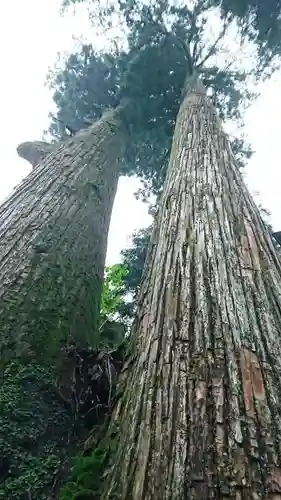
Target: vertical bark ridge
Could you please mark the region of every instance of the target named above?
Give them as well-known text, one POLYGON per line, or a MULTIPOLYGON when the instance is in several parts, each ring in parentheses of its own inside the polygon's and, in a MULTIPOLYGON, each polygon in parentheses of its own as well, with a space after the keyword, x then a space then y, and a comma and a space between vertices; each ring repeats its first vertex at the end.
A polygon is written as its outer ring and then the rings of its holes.
POLYGON ((103 276, 108 232, 112 207, 117 187, 120 161, 126 147, 127 132, 118 110, 107 114, 86 131, 80 132, 45 157, 22 182, 0 208, 0 341, 2 359, 6 359, 22 341, 39 349, 43 357, 56 348, 70 335, 82 342, 93 343, 97 335, 98 308, 103 276))
POLYGON ((102 498, 127 500, 232 499, 238 500, 281 499, 281 416, 281 272, 280 263, 258 211, 244 183, 225 135, 213 108, 203 92, 196 91, 187 95, 182 103, 176 124, 168 173, 140 293, 137 318, 134 333, 131 363, 125 366, 121 382, 126 384, 125 398, 117 405, 113 420, 121 423, 117 451, 108 474, 102 498))

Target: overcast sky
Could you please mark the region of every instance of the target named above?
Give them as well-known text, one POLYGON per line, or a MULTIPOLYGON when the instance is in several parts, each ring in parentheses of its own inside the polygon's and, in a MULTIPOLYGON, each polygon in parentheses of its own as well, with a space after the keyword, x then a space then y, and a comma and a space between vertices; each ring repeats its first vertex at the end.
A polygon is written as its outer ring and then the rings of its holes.
MULTIPOLYGON (((48 68, 54 64, 58 52, 70 49, 74 43, 72 35, 79 36, 85 34, 88 25, 86 12, 80 12, 79 20, 70 13, 64 18, 59 17, 60 0, 11 0, 1 5, 0 24, 1 70, 0 86, 1 134, 0 200, 8 196, 11 191, 30 170, 28 163, 18 157, 16 153, 17 144, 26 140, 37 140, 42 138, 42 133, 48 124, 48 113, 53 107, 50 93, 44 85, 48 68)), ((260 86, 261 95, 252 105, 245 115, 246 132, 249 140, 256 152, 247 167, 246 174, 247 183, 252 193, 260 193, 256 199, 272 213, 271 222, 276 230, 281 229, 281 184, 280 159, 281 73, 276 73, 269 82, 260 86)), ((135 199, 133 194, 138 186, 136 181, 124 178, 120 180, 111 223, 107 260, 109 264, 118 261, 120 250, 129 244, 131 235, 134 230, 148 225, 150 221, 145 205, 135 199)))

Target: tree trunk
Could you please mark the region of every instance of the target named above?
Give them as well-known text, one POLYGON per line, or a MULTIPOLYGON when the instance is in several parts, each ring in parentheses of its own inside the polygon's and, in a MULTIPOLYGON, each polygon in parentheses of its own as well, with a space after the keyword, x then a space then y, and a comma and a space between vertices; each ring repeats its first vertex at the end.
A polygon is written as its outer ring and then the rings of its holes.
MULTIPOLYGON (((127 130, 119 107, 105 115, 88 129, 80 132, 48 154, 44 150, 41 157, 32 156, 32 144, 26 143, 18 148, 19 154, 29 160, 35 168, 0 207, 0 351, 3 361, 9 360, 15 349, 27 349, 45 357, 54 353, 69 336, 84 344, 93 344, 97 335, 99 304, 104 269, 108 232, 113 202, 117 187, 120 159, 123 155, 127 140, 127 130)), ((40 143, 34 143, 33 152, 39 147, 40 143)))
POLYGON ((228 140, 204 91, 195 85, 182 103, 176 123, 168 174, 141 289, 131 355, 123 371, 123 380, 124 394, 114 411, 109 434, 118 425, 116 452, 105 480, 103 499, 135 500, 226 499, 281 499, 281 268, 269 235, 238 171, 228 140))

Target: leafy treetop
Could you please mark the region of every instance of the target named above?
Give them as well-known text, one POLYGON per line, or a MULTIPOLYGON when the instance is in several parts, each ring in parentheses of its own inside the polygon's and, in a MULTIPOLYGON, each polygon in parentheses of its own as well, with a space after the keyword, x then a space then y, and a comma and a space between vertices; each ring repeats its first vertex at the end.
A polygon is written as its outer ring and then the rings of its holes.
MULTIPOLYGON (((161 190, 165 176, 176 116, 181 102, 185 79, 195 69, 200 75, 223 120, 229 119, 239 121, 243 112, 242 104, 249 101, 252 96, 247 87, 247 79, 248 73, 235 64, 235 56, 231 57, 227 54, 225 45, 227 30, 230 24, 228 20, 220 24, 216 18, 218 34, 210 37, 210 0, 196 0, 192 10, 185 5, 176 7, 165 0, 155 0, 147 4, 133 0, 120 1, 115 6, 126 29, 127 37, 123 49, 117 48, 107 53, 99 53, 90 45, 82 45, 81 50, 67 58, 63 70, 60 65, 49 76, 49 84, 54 92, 53 96, 58 108, 58 116, 51 121, 50 132, 55 137, 60 137, 65 131, 66 125, 76 131, 99 117, 104 109, 118 104, 123 97, 130 98, 133 105, 129 114, 132 137, 123 164, 123 174, 140 176, 144 183, 143 195, 158 194, 161 190)), ((107 25, 111 23, 112 5, 105 10, 99 4, 96 16, 107 25)), ((242 159, 250 155, 250 148, 244 145, 240 138, 233 144, 242 159)))
MULTIPOLYGON (((242 37, 246 36, 255 43, 258 49, 259 68, 263 69, 269 66, 273 59, 281 55, 281 0, 201 0, 200 4, 209 7, 218 7, 222 18, 226 21, 234 18, 238 23, 242 37)), ((64 9, 70 5, 83 3, 84 0, 62 0, 62 5, 64 9)), ((129 5, 133 5, 134 2, 131 0, 129 5)), ((119 1, 115 4, 123 4, 119 1)), ((195 1, 190 0, 189 4, 195 1)), ((162 1, 162 5, 166 2, 162 1)))
POLYGON ((217 4, 221 7, 221 11, 223 19, 234 17, 237 19, 242 35, 247 35, 258 47, 258 54, 260 69, 267 67, 275 58, 281 54, 281 0, 217 0, 217 4))

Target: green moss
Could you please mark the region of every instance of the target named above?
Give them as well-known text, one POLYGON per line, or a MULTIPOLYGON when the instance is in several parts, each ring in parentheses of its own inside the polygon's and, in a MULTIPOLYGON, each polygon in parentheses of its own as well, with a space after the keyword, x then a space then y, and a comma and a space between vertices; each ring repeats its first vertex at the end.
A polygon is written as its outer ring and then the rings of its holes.
POLYGON ((69 453, 75 453, 75 436, 73 432, 73 416, 68 408, 58 397, 54 388, 55 383, 53 371, 34 363, 25 366, 16 362, 8 364, 5 371, 3 383, 0 387, 0 499, 21 500, 29 497, 43 500, 48 499, 54 479, 62 464, 67 462, 69 453), (69 438, 71 434, 73 444, 69 445, 69 438))
POLYGON ((76 457, 73 461, 72 471, 67 484, 61 489, 60 493, 59 500, 78 500, 99 499, 102 487, 102 477, 109 460, 115 454, 119 440, 115 439, 118 434, 118 426, 112 423, 108 429, 109 420, 100 427, 99 432, 98 446, 95 448, 90 456, 85 456, 81 455, 76 457))
MULTIPOLYGON (((68 481, 68 476, 72 457, 77 454, 78 448, 77 440, 85 437, 89 430, 88 424, 82 414, 74 413, 69 405, 62 400, 56 388, 56 380, 58 373, 62 375, 58 362, 56 368, 49 362, 50 356, 33 362, 29 357, 25 363, 22 356, 21 361, 7 363, 4 369, 2 385, 0 385, 0 500, 25 500, 30 497, 39 500, 49 500, 52 496, 55 483, 55 495, 60 495, 61 500, 93 500, 100 487, 100 480, 105 463, 113 448, 112 440, 105 446, 106 441, 89 456, 80 455, 74 460, 71 475, 68 481), (65 485, 60 491, 61 483, 65 485)), ((93 432, 93 440, 90 446, 95 447, 100 437, 105 436, 108 430, 108 414, 102 416, 103 421, 96 422, 97 427, 93 432)), ((111 356, 119 371, 126 348, 126 341, 122 341, 114 352, 110 349, 111 356)), ((107 403, 106 391, 110 389, 106 381, 107 369, 98 388, 107 403)), ((93 359, 89 362, 86 354, 86 366, 91 369, 97 355, 94 350, 88 353, 93 359)), ((111 397, 116 397, 114 385, 112 389, 111 397)), ((54 338, 54 345, 59 345, 58 338, 54 338)), ((108 339, 104 337, 104 344, 108 344, 108 339)), ((105 346, 101 353, 106 356, 105 346)))

